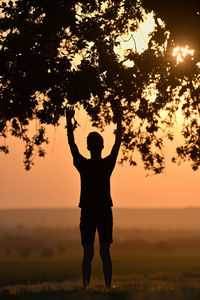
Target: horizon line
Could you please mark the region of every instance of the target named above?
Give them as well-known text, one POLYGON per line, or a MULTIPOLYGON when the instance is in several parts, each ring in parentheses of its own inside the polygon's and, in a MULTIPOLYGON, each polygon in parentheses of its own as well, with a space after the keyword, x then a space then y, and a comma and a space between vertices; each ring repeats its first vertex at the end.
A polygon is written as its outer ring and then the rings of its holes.
MULTIPOLYGON (((189 205, 187 206, 168 207, 152 207, 148 206, 144 207, 134 206, 115 206, 111 207, 115 210, 116 209, 124 209, 145 210, 150 210, 154 209, 157 210, 161 209, 165 210, 169 209, 171 210, 190 209, 200 209, 200 206, 193 206, 189 205)), ((0 207, 0 211, 7 210, 52 210, 71 209, 81 209, 80 207, 76 206, 60 206, 56 207, 52 206, 48 207, 48 206, 40 207, 0 207)))

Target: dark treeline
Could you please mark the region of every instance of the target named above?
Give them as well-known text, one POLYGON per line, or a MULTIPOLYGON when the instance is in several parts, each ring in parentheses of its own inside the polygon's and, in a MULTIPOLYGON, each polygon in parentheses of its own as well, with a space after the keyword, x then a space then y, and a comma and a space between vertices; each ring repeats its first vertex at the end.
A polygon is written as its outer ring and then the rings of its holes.
MULTIPOLYGON (((0 255, 13 255, 26 258, 31 255, 35 255, 44 258, 52 257, 56 255, 65 255, 73 249, 79 249, 78 246, 80 242, 79 229, 77 228, 67 228, 63 229, 59 228, 37 228, 29 229, 20 225, 18 225, 15 230, 11 230, 0 228, 0 255)), ((200 232, 198 231, 159 230, 143 229, 124 229, 116 228, 114 231, 114 237, 115 243, 113 246, 113 250, 122 249, 125 251, 149 250, 156 251, 171 251, 183 249, 192 249, 200 250, 200 232)))

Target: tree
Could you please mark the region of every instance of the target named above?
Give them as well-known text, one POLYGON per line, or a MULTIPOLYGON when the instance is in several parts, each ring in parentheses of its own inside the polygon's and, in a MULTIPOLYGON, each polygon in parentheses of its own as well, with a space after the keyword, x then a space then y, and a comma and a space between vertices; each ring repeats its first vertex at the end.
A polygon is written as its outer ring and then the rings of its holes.
MULTIPOLYGON (((0 40, 0 59, 1 63, 0 76, 0 127, 1 137, 5 138, 10 134, 23 139, 25 143, 25 158, 24 163, 27 170, 31 168, 33 154, 36 149, 41 157, 45 154, 41 144, 49 142, 45 136, 45 124, 58 125, 60 119, 64 114, 64 108, 67 103, 78 107, 82 105, 89 115, 94 126, 101 128, 117 120, 112 115, 116 105, 120 104, 123 112, 123 133, 122 142, 123 160, 128 160, 131 165, 135 165, 134 153, 136 149, 140 152, 145 168, 157 173, 161 173, 164 167, 163 143, 164 137, 173 140, 173 127, 176 111, 181 110, 184 115, 183 133, 185 144, 177 147, 177 159, 190 159, 194 170, 200 166, 199 78, 199 52, 186 56, 183 63, 178 63, 176 56, 172 56, 172 52, 181 38, 178 32, 180 17, 177 22, 171 21, 169 11, 157 0, 125 0, 121 1, 107 0, 62 0, 58 1, 50 0, 19 0, 6 3, 2 2, 0 24, 1 31, 0 40), (124 35, 137 30, 147 14, 152 9, 155 13, 154 17, 155 23, 154 31, 150 35, 147 49, 139 53, 135 47, 124 52, 123 57, 116 53, 116 48, 120 46, 120 40, 124 35), (32 119, 38 119, 42 125, 37 131, 34 137, 29 138, 28 125, 32 119), (126 61, 132 62, 132 66, 127 68, 126 61), (155 97, 149 97, 153 91, 155 97), (177 36, 178 40, 173 39, 177 36)), ((182 8, 191 14, 190 23, 192 24, 192 14, 198 13, 198 5, 193 8, 184 4, 182 8)), ((2 145, 0 149, 7 154, 8 150, 7 145, 2 145)), ((181 1, 175 0, 171 6, 177 10, 177 4, 181 1)), ((197 27, 193 37, 197 37, 197 27)))
POLYGON ((177 45, 189 45, 199 53, 200 37, 198 33, 199 24, 200 20, 200 2, 197 0, 186 1, 178 0, 173 1, 173 0, 166 1, 152 0, 143 0, 143 5, 147 11, 154 11, 155 15, 160 18, 164 20, 166 28, 169 30, 171 37, 177 45))

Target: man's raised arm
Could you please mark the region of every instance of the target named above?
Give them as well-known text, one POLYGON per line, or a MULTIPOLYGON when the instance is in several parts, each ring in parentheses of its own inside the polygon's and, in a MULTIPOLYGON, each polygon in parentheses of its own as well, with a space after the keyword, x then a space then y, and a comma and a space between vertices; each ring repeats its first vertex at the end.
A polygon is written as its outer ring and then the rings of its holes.
POLYGON ((75 130, 75 125, 72 124, 72 120, 74 117, 75 112, 73 108, 68 108, 67 106, 66 111, 66 115, 67 131, 68 141, 73 158, 80 156, 80 154, 77 145, 75 143, 74 139, 74 135, 73 131, 75 130))
POLYGON ((110 155, 114 158, 116 159, 118 155, 119 150, 121 142, 122 130, 122 123, 121 125, 122 119, 122 114, 120 106, 117 106, 113 109, 115 117, 117 121, 117 125, 115 137, 115 142, 110 155))

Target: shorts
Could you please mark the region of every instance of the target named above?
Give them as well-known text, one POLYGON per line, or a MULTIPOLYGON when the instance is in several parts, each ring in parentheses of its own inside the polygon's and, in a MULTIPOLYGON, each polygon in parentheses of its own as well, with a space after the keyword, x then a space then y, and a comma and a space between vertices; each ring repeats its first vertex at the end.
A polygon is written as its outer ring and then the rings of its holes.
POLYGON ((99 237, 99 242, 102 243, 112 243, 113 241, 112 235, 113 227, 113 218, 111 206, 107 208, 93 208, 95 209, 89 208, 82 208, 81 211, 80 224, 81 240, 81 244, 94 244, 95 238, 96 229, 97 229, 99 237))

